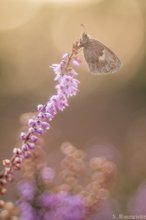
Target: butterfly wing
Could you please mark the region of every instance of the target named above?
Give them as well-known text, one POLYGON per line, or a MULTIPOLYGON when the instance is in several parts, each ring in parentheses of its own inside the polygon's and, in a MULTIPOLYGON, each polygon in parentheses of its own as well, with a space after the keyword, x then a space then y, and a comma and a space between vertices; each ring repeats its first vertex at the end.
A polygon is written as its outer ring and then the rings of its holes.
POLYGON ((108 73, 114 73, 118 71, 120 69, 121 63, 118 57, 107 47, 98 41, 93 39, 89 39, 91 40, 84 46, 83 50, 85 59, 88 64, 89 68, 89 70, 93 73, 97 74, 108 73))

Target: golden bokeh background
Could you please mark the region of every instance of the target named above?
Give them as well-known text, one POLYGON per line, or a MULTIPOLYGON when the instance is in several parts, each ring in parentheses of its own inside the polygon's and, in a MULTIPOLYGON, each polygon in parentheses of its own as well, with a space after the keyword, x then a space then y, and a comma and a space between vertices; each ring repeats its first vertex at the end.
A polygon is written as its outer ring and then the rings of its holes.
POLYGON ((119 176, 115 190, 116 196, 124 205, 140 184, 145 181, 146 173, 146 64, 146 44, 145 40, 146 30, 146 0, 140 0, 59 0, 0 0, 0 130, 1 128, 0 137, 1 142, 0 155, 1 160, 11 156, 13 147, 16 143, 18 139, 18 132, 20 127, 19 120, 22 113, 36 111, 36 105, 40 103, 45 103, 54 92, 53 72, 47 67, 53 63, 58 63, 62 55, 66 52, 70 52, 73 42, 79 39, 83 31, 80 24, 84 24, 89 35, 97 39, 112 49, 122 61, 122 67, 119 73, 112 75, 95 76, 89 73, 88 68, 81 53, 82 65, 78 70, 80 83, 80 91, 78 95, 70 100, 70 107, 62 113, 59 113, 53 122, 51 130, 45 135, 46 145, 45 149, 48 154, 48 160, 53 166, 57 166, 59 156, 58 153, 59 146, 65 141, 69 141, 76 146, 85 149, 89 155, 93 155, 98 154, 112 156, 117 164, 119 172, 119 176))

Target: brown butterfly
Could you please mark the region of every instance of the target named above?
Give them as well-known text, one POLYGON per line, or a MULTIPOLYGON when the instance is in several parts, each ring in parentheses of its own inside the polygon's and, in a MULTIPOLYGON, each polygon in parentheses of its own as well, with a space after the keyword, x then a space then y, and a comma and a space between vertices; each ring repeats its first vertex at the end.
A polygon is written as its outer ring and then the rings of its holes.
POLYGON ((89 37, 85 32, 84 34, 83 32, 82 37, 80 40, 80 47, 83 47, 83 51, 86 62, 88 63, 89 69, 92 73, 96 74, 113 73, 117 72, 120 68, 121 66, 121 62, 117 56, 107 47, 105 45, 94 39, 89 38, 89 37))

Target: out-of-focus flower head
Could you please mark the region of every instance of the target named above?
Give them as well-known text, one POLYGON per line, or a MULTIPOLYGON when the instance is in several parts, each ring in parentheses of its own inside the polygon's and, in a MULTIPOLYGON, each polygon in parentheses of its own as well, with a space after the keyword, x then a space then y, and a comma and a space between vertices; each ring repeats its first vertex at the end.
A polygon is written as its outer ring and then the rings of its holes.
POLYGON ((42 148, 35 149, 32 154, 32 157, 25 162, 22 169, 26 175, 23 175, 24 180, 24 184, 21 180, 19 187, 20 193, 20 197, 18 203, 21 210, 23 217, 23 211, 25 217, 26 207, 28 206, 29 213, 32 215, 42 216, 42 219, 63 220, 82 220, 93 219, 98 216, 98 212, 101 215, 106 215, 98 211, 101 208, 103 208, 103 204, 107 204, 108 198, 109 196, 108 185, 111 181, 115 173, 116 168, 112 161, 108 161, 104 158, 92 158, 89 162, 89 166, 86 160, 86 155, 84 151, 75 147, 67 142, 61 145, 61 150, 64 155, 64 159, 60 163, 61 170, 58 173, 52 168, 48 166, 47 162, 44 158, 44 153, 42 148), (30 179, 30 173, 32 174, 33 178, 30 179), (41 155, 43 158, 43 162, 42 164, 41 155), (28 194, 29 190, 30 192, 29 197, 28 194), (28 181, 28 184, 25 183, 28 181), (35 165, 34 167, 33 162, 35 165))
POLYGON ((133 196, 129 202, 129 206, 128 206, 130 214, 134 215, 145 216, 146 214, 146 204, 145 206, 146 202, 146 183, 142 184, 141 184, 138 188, 135 194, 134 196, 133 194, 133 196))

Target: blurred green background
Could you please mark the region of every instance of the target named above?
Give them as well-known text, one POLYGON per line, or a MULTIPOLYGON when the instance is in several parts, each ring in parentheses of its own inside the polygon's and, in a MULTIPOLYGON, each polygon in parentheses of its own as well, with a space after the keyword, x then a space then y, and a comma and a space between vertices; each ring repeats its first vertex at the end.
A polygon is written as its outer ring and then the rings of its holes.
POLYGON ((119 73, 112 75, 95 76, 89 73, 88 68, 81 53, 82 65, 78 70, 80 83, 80 91, 77 96, 70 99, 70 107, 63 112, 58 114, 52 124, 52 128, 45 136, 46 144, 45 149, 48 154, 48 160, 53 166, 57 166, 59 156, 58 150, 63 141, 69 141, 77 147, 85 149, 89 155, 109 153, 109 148, 118 166, 119 174, 115 188, 115 193, 120 202, 126 206, 127 201, 141 183, 145 182, 146 172, 146 60, 146 28, 146 0, 140 0, 59 0, 0 0, 0 130, 0 158, 1 160, 11 156, 13 147, 17 143, 20 125, 18 120, 23 113, 36 111, 36 105, 40 103, 45 103, 48 99, 55 91, 54 87, 55 85, 53 72, 47 67, 53 63, 58 63, 65 52, 70 52, 73 42, 79 39, 83 31, 80 24, 84 24, 89 35, 97 39, 112 49, 122 61, 122 67, 119 73))

